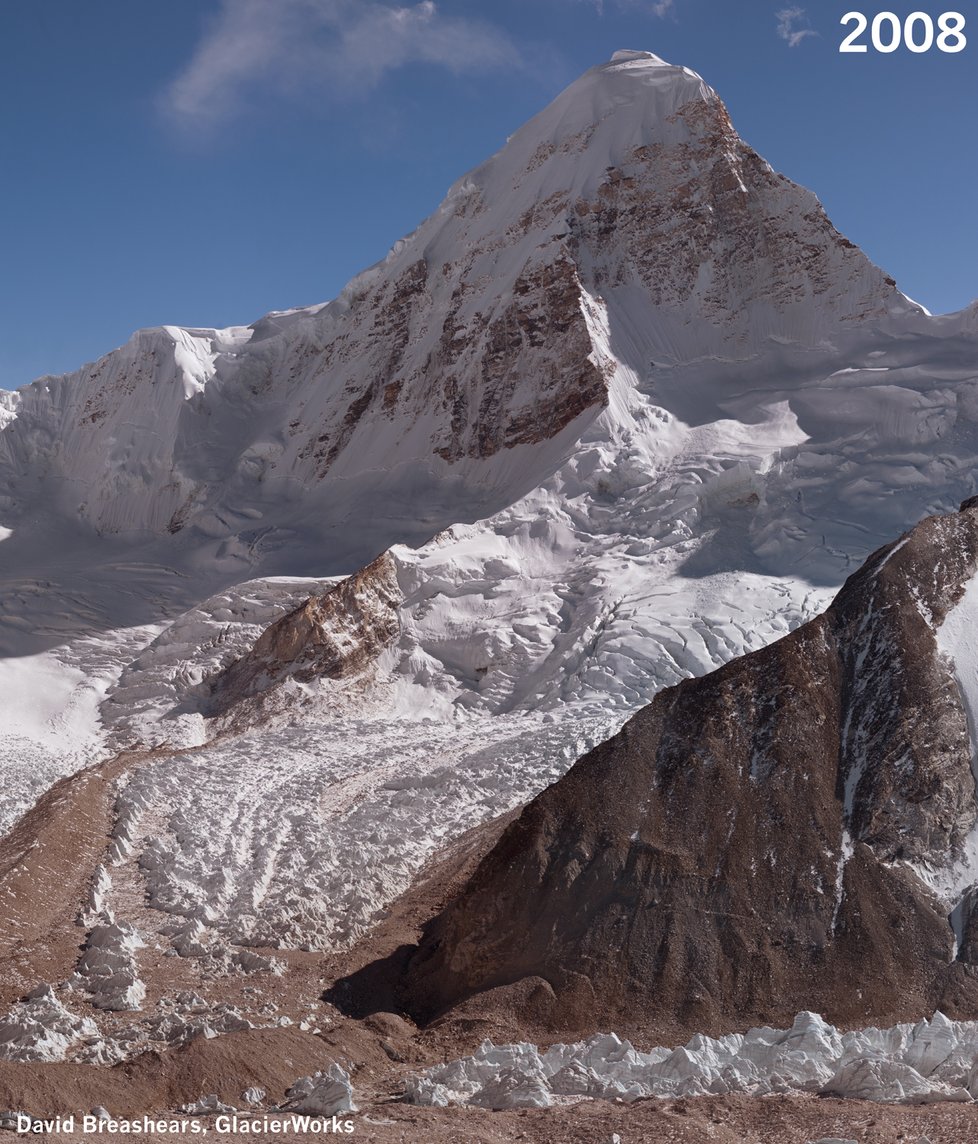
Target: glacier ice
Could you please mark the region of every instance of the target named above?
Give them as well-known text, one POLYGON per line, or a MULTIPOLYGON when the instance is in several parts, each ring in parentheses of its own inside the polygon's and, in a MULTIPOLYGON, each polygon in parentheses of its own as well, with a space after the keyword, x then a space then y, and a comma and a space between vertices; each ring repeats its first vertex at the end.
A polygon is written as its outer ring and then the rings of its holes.
POLYGON ((333 1063, 326 1072, 317 1072, 312 1076, 300 1078, 288 1090, 281 1110, 308 1113, 319 1116, 332 1116, 340 1113, 357 1111, 353 1096, 353 1090, 349 1074, 340 1065, 333 1063))
POLYGON ((79 1016, 69 1011, 56 996, 50 985, 42 985, 30 993, 24 1001, 14 1004, 0 1020, 0 1060, 23 1062, 47 1062, 64 1060, 72 1049, 99 1035, 98 1027, 91 1018, 79 1016))
POLYGON ((640 1051, 611 1033, 574 1044, 558 1044, 544 1050, 527 1043, 497 1046, 486 1040, 473 1056, 428 1069, 406 1080, 406 1098, 410 1103, 442 1107, 458 1103, 495 1109, 548 1106, 557 1097, 575 1096, 628 1102, 652 1097, 671 1098, 742 1093, 755 1095, 810 1093, 892 1103, 969 1102, 978 1098, 978 1022, 953 1022, 938 1011, 933 1018, 884 1030, 870 1028, 842 1033, 812 1012, 800 1013, 789 1030, 758 1028, 716 1039, 697 1034, 685 1047, 640 1051))

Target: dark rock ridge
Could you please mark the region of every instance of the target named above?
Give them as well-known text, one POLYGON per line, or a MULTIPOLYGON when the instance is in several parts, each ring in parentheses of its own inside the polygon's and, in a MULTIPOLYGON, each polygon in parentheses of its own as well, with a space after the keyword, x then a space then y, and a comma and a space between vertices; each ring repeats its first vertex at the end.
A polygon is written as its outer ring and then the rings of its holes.
POLYGON ((511 824, 450 906, 429 925, 406 973, 406 1005, 427 1020, 489 990, 499 997, 522 995, 530 978, 547 983, 535 992, 554 1028, 728 1029, 764 1021, 784 1027, 800 1009, 818 1010, 838 1024, 891 1023, 940 1008, 956 1016, 978 1017, 978 944, 969 925, 957 951, 946 908, 914 873, 914 863, 950 866, 978 813, 967 722, 952 667, 939 653, 935 633, 978 565, 977 499, 956 514, 928 517, 898 542, 879 550, 849 579, 827 612, 771 646, 667 690, 542 794, 511 824))

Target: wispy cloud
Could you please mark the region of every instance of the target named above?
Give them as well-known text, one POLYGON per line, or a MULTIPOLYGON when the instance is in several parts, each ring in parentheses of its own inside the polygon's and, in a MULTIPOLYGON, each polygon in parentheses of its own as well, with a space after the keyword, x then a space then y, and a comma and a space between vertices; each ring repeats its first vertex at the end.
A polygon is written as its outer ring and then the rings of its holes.
POLYGON ((797 47, 806 37, 818 35, 816 31, 809 27, 805 9, 796 6, 783 9, 776 13, 778 36, 787 42, 790 48, 797 47))
POLYGON ((656 16, 662 18, 675 15, 675 0, 586 0, 602 15, 606 7, 615 7, 620 9, 643 10, 656 16))
POLYGON ((400 5, 378 0, 221 0, 219 11, 199 41, 188 64, 160 95, 160 109, 169 121, 188 129, 215 128, 235 118, 253 97, 266 93, 293 95, 327 90, 334 94, 361 95, 376 87, 389 72, 410 63, 428 63, 456 73, 513 66, 520 62, 519 48, 502 32, 483 22, 443 15, 433 0, 400 5))

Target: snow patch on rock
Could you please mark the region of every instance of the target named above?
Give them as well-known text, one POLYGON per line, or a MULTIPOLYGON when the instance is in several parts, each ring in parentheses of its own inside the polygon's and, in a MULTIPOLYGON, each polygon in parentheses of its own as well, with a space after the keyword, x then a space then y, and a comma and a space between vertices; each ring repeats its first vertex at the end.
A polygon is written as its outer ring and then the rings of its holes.
MULTIPOLYGON (((961 598, 951 610, 935 633, 939 650, 951 665, 968 722, 972 755, 972 766, 978 795, 978 647, 975 640, 975 632, 978 625, 978 575, 969 581, 961 598)), ((938 894, 952 916, 964 897, 978 882, 978 822, 965 838, 953 862, 942 868, 915 868, 917 872, 938 894)), ((958 941, 961 935, 957 926, 955 936, 958 941)))

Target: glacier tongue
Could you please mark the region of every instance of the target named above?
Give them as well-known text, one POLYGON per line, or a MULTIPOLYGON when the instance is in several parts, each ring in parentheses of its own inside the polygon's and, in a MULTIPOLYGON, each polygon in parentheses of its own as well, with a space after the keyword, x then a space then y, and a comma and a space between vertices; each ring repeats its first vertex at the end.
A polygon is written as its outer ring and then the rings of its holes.
POLYGON ((152 909, 140 926, 155 922, 159 936, 188 957, 207 954, 191 930, 172 925, 173 915, 214 929, 234 945, 331 950, 351 947, 407 888, 428 859, 457 836, 520 805, 564 772, 576 755, 609 734, 609 722, 546 720, 526 716, 473 720, 458 727, 432 720, 402 721, 395 742, 387 720, 284 721, 284 726, 255 730, 200 752, 168 755, 145 763, 121 786, 117 806, 118 862, 133 865, 152 909))

